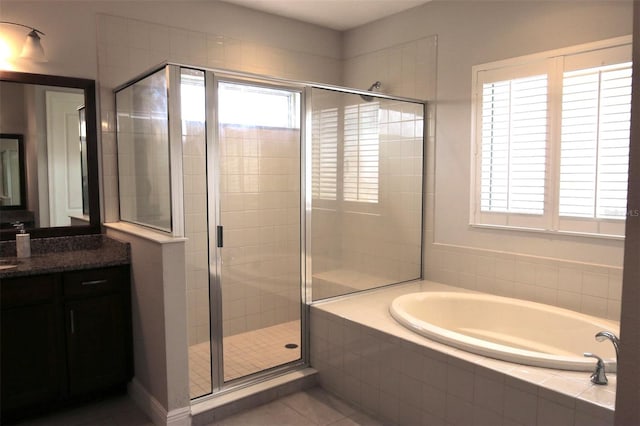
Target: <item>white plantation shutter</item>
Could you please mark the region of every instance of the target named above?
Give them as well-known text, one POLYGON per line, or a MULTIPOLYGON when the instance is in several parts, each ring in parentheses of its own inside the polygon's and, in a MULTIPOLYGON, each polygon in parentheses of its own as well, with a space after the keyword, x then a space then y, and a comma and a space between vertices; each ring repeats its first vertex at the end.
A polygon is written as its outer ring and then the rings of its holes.
POLYGON ((329 109, 314 110, 312 117, 312 171, 313 175, 312 182, 312 195, 314 199, 331 200, 337 200, 337 194, 338 128, 338 108, 327 108, 329 109))
POLYGON ((559 212, 561 216, 593 218, 625 218, 626 209, 631 88, 631 62, 617 65, 592 68, 564 73, 562 107, 562 126, 559 212))
POLYGON ((378 115, 379 105, 376 101, 346 106, 344 110, 344 142, 343 163, 344 167, 343 184, 343 197, 345 201, 353 201, 373 203, 378 203, 379 179, 379 122, 378 115))
POLYGON ((481 211, 523 213, 542 215, 544 211, 545 172, 547 129, 547 75, 540 75, 524 78, 482 84, 481 179, 480 206, 481 211))
POLYGON ((626 213, 631 87, 631 37, 620 38, 481 65, 473 67, 475 99, 474 116, 475 171, 471 218, 473 224, 532 229, 559 232, 623 236, 626 213))
POLYGON ((609 70, 601 72, 601 95, 598 168, 598 189, 596 197, 596 217, 626 219, 630 130, 631 108, 631 88, 632 66, 629 62, 623 68, 616 70, 609 70))
POLYGON ((509 137, 510 121, 509 117, 510 105, 510 85, 507 81, 486 84, 483 86, 482 117, 481 162, 481 210, 486 211, 499 211, 508 212, 509 164, 509 137))

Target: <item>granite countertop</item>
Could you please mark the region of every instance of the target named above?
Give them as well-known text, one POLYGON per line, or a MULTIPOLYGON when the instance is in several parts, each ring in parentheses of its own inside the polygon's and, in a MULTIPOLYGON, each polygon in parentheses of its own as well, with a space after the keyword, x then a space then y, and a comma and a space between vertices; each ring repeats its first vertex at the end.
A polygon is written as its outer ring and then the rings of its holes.
POLYGON ((18 262, 17 267, 0 270, 0 280, 6 278, 68 271, 130 264, 130 245, 108 237, 101 234, 96 235, 35 239, 31 241, 32 257, 16 259, 15 254, 15 241, 0 242, 0 259, 4 259, 18 262))

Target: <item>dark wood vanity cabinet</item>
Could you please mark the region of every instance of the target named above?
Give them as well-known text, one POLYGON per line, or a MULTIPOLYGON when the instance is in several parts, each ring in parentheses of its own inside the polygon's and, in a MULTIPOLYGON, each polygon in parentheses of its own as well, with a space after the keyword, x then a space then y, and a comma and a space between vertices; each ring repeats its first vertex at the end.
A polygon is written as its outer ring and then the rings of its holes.
POLYGON ((127 383, 132 376, 132 352, 129 265, 5 279, 0 282, 1 313, 2 317, 0 341, 1 384, 0 405, 3 421, 12 419, 28 408, 41 409, 76 401, 106 390, 114 389, 127 383))
POLYGON ((1 309, 0 314, 0 408, 4 416, 5 412, 53 402, 57 400, 63 389, 65 365, 60 330, 61 326, 56 299, 56 275, 42 275, 2 280, 0 284, 1 309))
POLYGON ((122 283, 129 280, 125 270, 111 268, 67 273, 63 274, 64 297, 64 308, 66 328, 66 348, 69 371, 69 392, 71 396, 80 395, 102 388, 127 381, 130 376, 130 351, 131 333, 129 299, 129 286, 122 283))

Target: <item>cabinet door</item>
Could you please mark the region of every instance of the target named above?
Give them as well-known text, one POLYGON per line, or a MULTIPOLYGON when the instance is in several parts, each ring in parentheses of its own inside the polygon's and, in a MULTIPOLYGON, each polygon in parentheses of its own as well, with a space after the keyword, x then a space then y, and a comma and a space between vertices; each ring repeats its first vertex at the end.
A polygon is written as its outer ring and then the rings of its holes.
POLYGON ((128 335, 126 305, 125 298, 119 293, 105 295, 72 301, 65 302, 65 311, 67 330, 67 349, 69 372, 69 389, 72 396, 108 387, 108 386, 126 382, 128 378, 128 335))
POLYGON ((57 340, 59 324, 56 320, 56 308, 54 304, 43 304, 39 305, 25 306, 1 310, 1 354, 0 358, 1 370, 0 384, 2 416, 4 420, 12 411, 29 406, 36 407, 56 400, 60 394, 65 367, 64 362, 57 348, 59 347, 57 340))

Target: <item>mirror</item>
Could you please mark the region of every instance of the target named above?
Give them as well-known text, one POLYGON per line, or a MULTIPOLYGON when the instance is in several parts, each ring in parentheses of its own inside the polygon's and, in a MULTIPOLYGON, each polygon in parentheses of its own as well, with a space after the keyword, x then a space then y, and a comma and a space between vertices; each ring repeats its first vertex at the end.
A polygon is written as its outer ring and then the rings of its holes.
POLYGON ((24 210, 26 205, 26 195, 25 190, 26 186, 23 141, 23 134, 8 134, 2 133, 0 136, 0 209, 4 210, 15 209, 20 209, 24 210))
POLYGON ((0 239, 12 239, 15 232, 9 229, 14 221, 23 222, 33 237, 44 237, 83 234, 100 232, 97 150, 97 133, 95 95, 95 84, 94 80, 6 71, 0 71, 0 131, 2 138, 0 149, 0 239))

